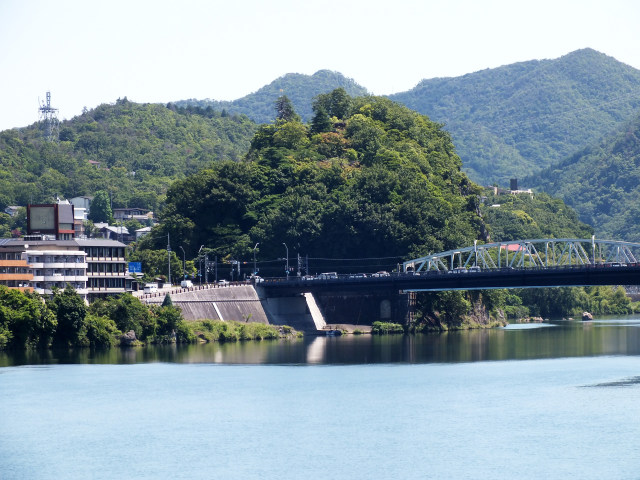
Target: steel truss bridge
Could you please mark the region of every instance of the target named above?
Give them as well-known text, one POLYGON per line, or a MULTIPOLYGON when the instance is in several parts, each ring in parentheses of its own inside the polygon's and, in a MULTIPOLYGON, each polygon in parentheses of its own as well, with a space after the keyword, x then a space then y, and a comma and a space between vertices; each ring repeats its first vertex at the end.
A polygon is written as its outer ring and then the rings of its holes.
POLYGON ((474 290, 483 289, 610 285, 640 285, 640 243, 592 239, 537 239, 481 244, 434 254, 406 261, 402 265, 402 271, 384 275, 339 275, 335 278, 297 277, 286 279, 268 279, 259 285, 271 294, 295 294, 303 292, 372 292, 392 289, 406 292, 415 291, 474 290))
POLYGON ((539 268, 606 265, 621 265, 636 264, 640 255, 640 244, 620 241, 598 240, 594 236, 590 239, 544 239, 522 240, 484 244, 476 243, 472 246, 429 255, 403 263, 403 271, 427 272, 432 271, 444 271, 442 272, 469 270, 492 270, 504 268, 539 268))

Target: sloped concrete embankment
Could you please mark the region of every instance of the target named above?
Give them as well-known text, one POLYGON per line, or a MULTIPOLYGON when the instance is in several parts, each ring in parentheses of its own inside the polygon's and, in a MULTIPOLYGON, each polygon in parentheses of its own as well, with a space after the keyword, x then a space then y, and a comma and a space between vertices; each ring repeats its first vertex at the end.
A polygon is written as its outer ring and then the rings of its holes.
MULTIPOLYGON (((253 286, 249 285, 219 287, 210 286, 202 287, 195 287, 188 289, 175 289, 165 293, 170 294, 173 305, 181 309, 185 320, 199 320, 206 319, 230 321, 243 321, 256 322, 268 324, 268 319, 261 302, 253 286)), ((155 303, 160 304, 164 301, 165 292, 150 297, 143 297, 142 301, 146 303, 155 303)))

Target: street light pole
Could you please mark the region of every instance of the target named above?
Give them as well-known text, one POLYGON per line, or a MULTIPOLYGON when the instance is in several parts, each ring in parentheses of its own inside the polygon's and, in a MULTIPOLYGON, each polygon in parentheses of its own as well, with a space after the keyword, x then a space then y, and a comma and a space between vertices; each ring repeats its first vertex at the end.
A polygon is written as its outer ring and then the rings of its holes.
POLYGON ((259 242, 257 242, 254 247, 253 252, 254 267, 253 271, 253 275, 255 276, 257 275, 256 262, 256 251, 257 247, 259 244, 259 242))
POLYGON ((183 278, 186 279, 186 255, 184 250, 182 246, 179 246, 183 253, 183 278))
POLYGON ((286 244, 286 243, 283 242, 284 247, 285 245, 286 253, 286 270, 287 280, 289 276, 289 257, 288 248, 286 244))
POLYGON ((199 275, 199 279, 200 287, 202 284, 202 259, 200 254, 202 249, 205 246, 203 245, 202 244, 198 251, 199 269, 198 271, 199 275))

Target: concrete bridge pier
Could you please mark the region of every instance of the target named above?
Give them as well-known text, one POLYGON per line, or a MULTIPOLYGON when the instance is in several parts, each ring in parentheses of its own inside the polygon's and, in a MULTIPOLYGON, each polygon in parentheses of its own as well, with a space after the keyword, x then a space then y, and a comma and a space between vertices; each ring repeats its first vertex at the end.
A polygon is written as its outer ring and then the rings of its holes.
POLYGON ((377 321, 389 322, 405 324, 409 321, 411 309, 410 304, 410 299, 416 297, 411 294, 401 293, 395 290, 384 292, 369 293, 355 292, 321 292, 313 294, 327 324, 371 325, 377 321))
POLYGON ((299 331, 309 333, 313 333, 322 330, 326 327, 326 323, 312 293, 305 293, 288 296, 267 297, 261 288, 257 287, 257 291, 264 311, 270 324, 275 325, 288 325, 299 331))

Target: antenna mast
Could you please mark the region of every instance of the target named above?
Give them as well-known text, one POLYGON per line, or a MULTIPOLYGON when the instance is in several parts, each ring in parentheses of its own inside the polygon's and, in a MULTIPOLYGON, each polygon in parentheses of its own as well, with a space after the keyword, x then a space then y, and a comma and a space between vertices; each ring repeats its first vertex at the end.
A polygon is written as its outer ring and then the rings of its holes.
POLYGON ((58 129, 59 123, 57 116, 58 109, 51 106, 51 94, 48 90, 46 93, 46 101, 41 103, 39 109, 39 121, 44 132, 45 138, 49 141, 57 141, 59 133, 58 129))

